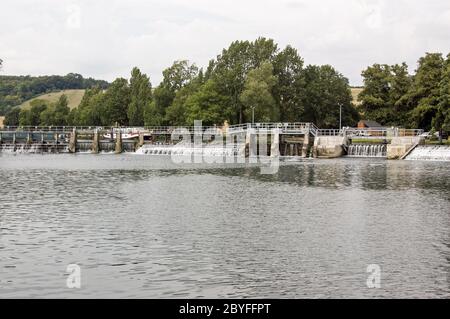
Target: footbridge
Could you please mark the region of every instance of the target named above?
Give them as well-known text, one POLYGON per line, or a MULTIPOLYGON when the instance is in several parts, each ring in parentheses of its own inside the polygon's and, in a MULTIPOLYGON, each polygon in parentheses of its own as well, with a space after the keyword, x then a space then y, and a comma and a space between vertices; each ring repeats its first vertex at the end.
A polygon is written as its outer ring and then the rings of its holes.
POLYGON ((314 123, 302 122, 294 123, 248 123, 235 125, 213 126, 192 126, 188 127, 174 126, 122 127, 87 126, 59 126, 39 127, 33 126, 13 127, 7 126, 0 129, 0 151, 19 152, 35 152, 66 153, 85 152, 90 153, 109 152, 120 153, 124 151, 133 152, 145 145, 153 145, 165 147, 170 147, 181 142, 190 143, 194 141, 194 136, 201 134, 203 142, 212 144, 217 136, 221 136, 225 139, 233 136, 240 137, 247 146, 251 142, 264 143, 262 137, 267 138, 268 149, 272 149, 271 142, 275 134, 280 156, 317 157, 338 157, 353 152, 362 155, 366 153, 386 156, 386 151, 392 143, 392 149, 396 150, 395 156, 401 157, 403 152, 408 152, 411 146, 420 143, 418 138, 423 130, 410 130, 398 128, 366 129, 347 128, 339 129, 320 129, 314 123))

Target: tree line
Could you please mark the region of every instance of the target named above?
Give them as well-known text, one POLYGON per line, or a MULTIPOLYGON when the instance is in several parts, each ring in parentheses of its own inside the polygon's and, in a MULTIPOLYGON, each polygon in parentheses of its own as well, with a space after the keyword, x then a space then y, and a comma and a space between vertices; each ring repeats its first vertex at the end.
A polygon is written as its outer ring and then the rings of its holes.
POLYGON ((450 131, 450 53, 445 59, 441 53, 428 53, 419 59, 416 74, 410 75, 406 63, 393 65, 375 64, 362 71, 364 86, 359 96, 361 106, 353 105, 348 80, 331 66, 306 65, 296 49, 290 46, 280 49, 272 39, 259 38, 254 41, 235 41, 210 62, 205 70, 185 60, 176 61, 163 72, 163 79, 157 87, 153 88, 149 77, 137 68, 132 69, 129 79, 119 78, 109 85, 91 82, 78 108, 71 110, 67 107, 67 98, 63 97, 53 104, 40 100, 33 101, 30 110, 11 109, 7 114, 5 125, 32 125, 127 126, 190 125, 197 119, 201 119, 205 125, 221 125, 226 121, 231 124, 251 122, 253 118, 257 122, 279 121, 284 122, 313 122, 321 128, 337 128, 339 124, 339 110, 341 105, 343 126, 354 126, 360 118, 377 121, 384 125, 450 131))
POLYGON ((365 118, 378 121, 382 124, 392 126, 400 126, 408 128, 421 128, 427 130, 441 130, 450 131, 450 53, 445 59, 441 53, 428 53, 419 59, 417 69, 414 75, 409 75, 407 63, 393 65, 379 64, 374 64, 362 72, 364 83, 364 88, 359 96, 365 118))
POLYGON ((109 86, 108 82, 101 80, 97 80, 90 78, 84 78, 80 74, 70 73, 64 76, 59 76, 55 75, 51 76, 40 76, 36 77, 30 76, 0 76, 0 116, 4 115, 14 107, 28 100, 44 93, 62 90, 73 89, 84 89, 98 87, 105 89, 109 86))
POLYGON ((12 110, 13 116, 6 116, 8 125, 18 120, 21 125, 36 123, 31 120, 40 119, 39 125, 48 125, 47 116, 43 116, 42 112, 57 112, 58 116, 51 117, 53 125, 104 126, 120 125, 127 126, 192 125, 194 120, 202 120, 205 125, 221 125, 226 121, 231 124, 251 122, 253 118, 257 122, 279 121, 286 122, 315 122, 319 127, 330 128, 339 126, 339 110, 342 106, 343 125, 355 125, 360 115, 353 105, 348 79, 329 65, 305 65, 304 61, 295 48, 288 46, 282 49, 271 39, 259 38, 254 41, 236 41, 226 48, 203 69, 185 60, 176 61, 169 67, 163 71, 163 78, 160 84, 153 88, 149 77, 137 68, 132 69, 130 79, 118 78, 105 90, 100 87, 87 89, 79 107, 67 113, 67 109, 63 108, 64 101, 58 101, 57 105, 44 107, 37 102, 27 114, 22 115, 20 110, 12 110))

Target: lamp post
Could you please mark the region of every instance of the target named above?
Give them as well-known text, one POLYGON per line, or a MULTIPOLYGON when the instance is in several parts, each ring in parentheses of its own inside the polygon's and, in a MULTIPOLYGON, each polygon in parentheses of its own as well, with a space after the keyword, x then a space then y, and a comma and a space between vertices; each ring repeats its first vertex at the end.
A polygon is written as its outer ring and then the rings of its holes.
POLYGON ((252 111, 252 124, 254 124, 254 114, 255 106, 253 106, 251 107, 252 111))
POLYGON ((339 127, 341 131, 342 129, 342 103, 337 104, 339 105, 340 110, 339 113, 340 111, 339 118, 339 127))

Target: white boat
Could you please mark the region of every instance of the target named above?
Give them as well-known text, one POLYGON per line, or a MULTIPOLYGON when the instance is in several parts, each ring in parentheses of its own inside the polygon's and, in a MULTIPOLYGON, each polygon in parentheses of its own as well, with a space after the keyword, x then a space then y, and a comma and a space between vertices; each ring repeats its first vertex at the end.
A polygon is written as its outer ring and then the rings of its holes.
MULTIPOLYGON (((123 140, 130 139, 140 138, 139 137, 139 133, 122 133, 121 135, 123 140)), ((117 133, 106 133, 108 134, 103 134, 103 138, 108 139, 116 139, 117 133)))

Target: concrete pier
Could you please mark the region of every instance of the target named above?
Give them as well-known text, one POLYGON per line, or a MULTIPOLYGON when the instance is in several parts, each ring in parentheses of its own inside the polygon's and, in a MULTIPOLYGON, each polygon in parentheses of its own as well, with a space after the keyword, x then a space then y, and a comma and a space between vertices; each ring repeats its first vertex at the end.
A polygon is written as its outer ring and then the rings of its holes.
POLYGON ((347 145, 347 138, 343 136, 320 136, 315 138, 314 143, 313 151, 314 157, 319 158, 335 158, 343 156, 345 152, 344 149, 344 145, 347 145))
POLYGON ((76 153, 77 149, 77 132, 75 127, 70 135, 69 142, 69 152, 72 153, 76 153))
POLYGON ((116 134, 115 152, 115 154, 119 154, 122 153, 123 149, 122 140, 122 133, 119 131, 117 131, 116 134))
POLYGON ((413 136, 409 137, 393 137, 391 143, 387 147, 387 159, 400 159, 407 155, 410 150, 418 145, 423 144, 424 138, 417 136, 413 136))
POLYGON ((98 154, 100 150, 100 134, 98 130, 95 130, 93 136, 92 149, 92 153, 94 154, 98 154))
MULTIPOLYGON (((391 159, 402 159, 412 148, 420 143, 421 130, 404 130, 398 134, 388 134, 390 130, 380 130, 376 131, 353 128, 339 129, 319 129, 312 123, 249 123, 229 126, 222 130, 226 132, 224 139, 231 141, 239 145, 240 154, 245 153, 247 157, 274 156, 300 157, 305 158, 312 155, 317 158, 333 158, 348 155, 352 156, 359 143, 370 149, 378 149, 381 138, 384 146, 382 156, 391 159)), ((119 154, 125 151, 132 152, 147 145, 174 145, 180 141, 171 141, 172 132, 180 128, 174 127, 127 128, 109 127, 6 127, 0 131, 0 150, 5 149, 39 152, 66 152, 70 153, 83 152, 90 152, 96 154, 102 152, 108 152, 119 154)), ((216 129, 216 126, 208 128, 204 127, 199 131, 194 127, 189 127, 185 129, 191 139, 199 132, 208 132, 208 129, 216 129)), ((370 157, 373 152, 358 152, 358 156, 370 157)), ((204 140, 205 145, 214 141, 204 140)))

